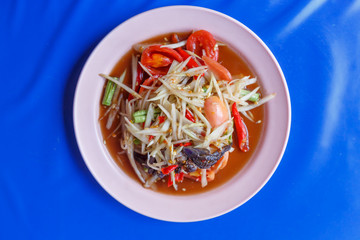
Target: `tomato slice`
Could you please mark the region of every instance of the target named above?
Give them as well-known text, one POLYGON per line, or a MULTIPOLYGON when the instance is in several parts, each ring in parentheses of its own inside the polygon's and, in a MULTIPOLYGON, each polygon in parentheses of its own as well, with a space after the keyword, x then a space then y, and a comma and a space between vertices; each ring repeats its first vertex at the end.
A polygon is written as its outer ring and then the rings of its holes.
POLYGON ((161 45, 154 45, 150 46, 144 50, 141 56, 141 62, 144 66, 148 68, 151 74, 162 75, 166 75, 169 68, 172 62, 175 60, 179 62, 183 61, 183 60, 180 54, 176 51, 172 49, 165 47, 161 47, 161 45))
POLYGON ((216 44, 216 40, 214 38, 212 34, 205 30, 200 30, 191 34, 187 40, 186 47, 186 49, 193 52, 202 58, 204 49, 206 55, 207 56, 216 61, 218 60, 219 50, 216 44))

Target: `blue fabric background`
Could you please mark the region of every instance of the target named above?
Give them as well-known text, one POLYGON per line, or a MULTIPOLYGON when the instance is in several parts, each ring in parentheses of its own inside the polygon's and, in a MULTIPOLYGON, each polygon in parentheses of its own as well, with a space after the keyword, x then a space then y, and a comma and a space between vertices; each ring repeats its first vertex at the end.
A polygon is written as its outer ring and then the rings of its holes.
POLYGON ((148 1, 142 0, 120 1, 49 1, 1 0, 0 5, 0 106, 1 110, 0 125, 1 138, 0 143, 0 239, 250 239, 360 239, 360 123, 360 80, 360 1, 320 0, 274 0, 148 1), (109 31, 125 20, 146 10, 173 4, 187 4, 206 7, 222 12, 242 22, 255 32, 269 47, 281 65, 288 83, 292 104, 292 126, 288 146, 282 161, 272 178, 258 194, 245 204, 232 212, 211 220, 186 224, 163 222, 145 217, 128 209, 109 196, 94 179, 86 167, 79 152, 74 135, 72 120, 73 96, 79 73, 91 51, 109 31))

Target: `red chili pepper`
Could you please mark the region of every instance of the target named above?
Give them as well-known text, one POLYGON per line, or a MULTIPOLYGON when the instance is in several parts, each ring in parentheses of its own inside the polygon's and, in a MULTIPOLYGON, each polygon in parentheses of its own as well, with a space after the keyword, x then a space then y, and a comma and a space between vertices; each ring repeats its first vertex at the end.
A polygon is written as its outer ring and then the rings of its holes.
POLYGON ((184 177, 184 172, 179 172, 181 173, 175 174, 175 181, 178 182, 182 182, 184 177))
POLYGON ((159 124, 163 123, 166 119, 166 116, 159 116, 159 124))
POLYGON ((180 146, 187 147, 185 146, 190 146, 193 144, 190 142, 185 142, 187 143, 182 143, 174 144, 174 147, 178 147, 180 146))
POLYGON ((232 108, 232 112, 234 119, 237 134, 239 145, 239 149, 240 147, 241 151, 246 152, 249 150, 249 145, 248 132, 246 126, 241 117, 237 109, 236 104, 237 103, 233 103, 232 108))
POLYGON ((178 166, 176 163, 175 165, 171 165, 167 167, 161 169, 161 172, 165 175, 166 175, 175 170, 178 166))
MULTIPOLYGON (((191 56, 185 51, 181 48, 180 47, 176 49, 177 52, 178 50, 178 52, 182 57, 184 61, 191 56)), ((187 67, 192 68, 198 67, 199 66, 193 58, 190 58, 190 59, 187 64, 187 67)))
POLYGON ((155 136, 151 135, 149 137, 149 141, 151 141, 154 137, 155 136))
MULTIPOLYGON (((137 68, 137 74, 135 87, 135 91, 138 92, 143 81, 143 77, 144 73, 140 65, 138 63, 137 68)), ((129 102, 134 97, 130 94, 129 93, 128 100, 129 102)))
MULTIPOLYGON (((182 182, 184 178, 184 173, 182 172, 178 174, 175 174, 175 182, 182 182)), ((172 186, 173 184, 173 182, 170 174, 168 177, 168 187, 172 186)))
POLYGON ((185 117, 192 122, 195 123, 195 119, 193 115, 191 114, 189 110, 186 109, 185 117))
MULTIPOLYGON (((141 85, 148 86, 152 85, 154 81, 158 79, 159 75, 154 75, 150 77, 144 81, 141 85)), ((139 90, 139 94, 140 94, 147 89, 145 89, 145 88, 141 86, 139 90)))

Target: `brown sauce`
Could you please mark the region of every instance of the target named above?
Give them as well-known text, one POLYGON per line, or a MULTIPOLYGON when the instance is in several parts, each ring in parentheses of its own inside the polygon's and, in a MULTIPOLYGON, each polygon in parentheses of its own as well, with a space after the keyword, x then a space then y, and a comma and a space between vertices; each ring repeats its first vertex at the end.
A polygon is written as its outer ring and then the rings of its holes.
MULTIPOLYGON (((219 171, 216 175, 214 181, 208 182, 208 185, 204 188, 201 187, 201 183, 186 179, 181 183, 178 184, 179 190, 175 191, 173 187, 167 187, 167 180, 157 182, 155 187, 157 192, 168 194, 183 195, 201 193, 211 190, 225 183, 239 172, 250 159, 258 146, 263 128, 264 112, 264 107, 261 106, 251 111, 254 117, 255 121, 261 120, 261 123, 254 123, 245 118, 244 120, 249 132, 249 142, 250 150, 245 153, 240 151, 238 147, 235 130, 234 133, 234 138, 233 147, 236 149, 229 155, 229 160, 225 168, 219 171)), ((140 184, 142 184, 139 180, 130 164, 126 154, 119 154, 122 150, 119 143, 119 138, 112 135, 118 123, 118 119, 114 121, 112 128, 108 130, 106 127, 107 117, 99 120, 104 141, 110 154, 119 167, 129 176, 140 184)), ((255 76, 243 59, 227 46, 219 46, 219 62, 223 65, 234 75, 255 76)), ((119 77, 126 68, 127 72, 131 74, 131 57, 135 50, 131 50, 123 56, 110 73, 111 76, 119 77)), ((170 34, 155 37, 144 42, 148 43, 157 42, 162 42, 165 38, 170 36, 170 34)), ((100 104, 100 117, 105 114, 107 107, 100 104)), ((125 82, 130 83, 131 75, 127 74, 125 82)), ((179 34, 180 38, 185 38, 190 34, 179 34)), ((254 84, 249 88, 255 88, 259 84, 254 84)))

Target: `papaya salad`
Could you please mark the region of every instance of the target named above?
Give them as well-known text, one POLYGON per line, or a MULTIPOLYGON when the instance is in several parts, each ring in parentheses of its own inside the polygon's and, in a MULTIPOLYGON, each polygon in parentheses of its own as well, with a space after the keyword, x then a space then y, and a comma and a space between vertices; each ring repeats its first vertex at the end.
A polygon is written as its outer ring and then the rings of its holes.
POLYGON ((118 138, 122 153, 126 155, 131 166, 144 187, 149 188, 160 182, 176 190, 180 189, 184 180, 188 179, 204 188, 210 182, 215 180, 215 175, 227 165, 229 156, 236 148, 245 153, 249 151, 249 132, 243 118, 255 123, 257 122, 251 111, 273 98, 275 94, 261 96, 260 87, 252 87, 257 81, 256 77, 232 74, 219 60, 219 54, 224 43, 216 41, 212 34, 205 30, 198 30, 189 34, 184 38, 179 38, 178 34, 170 34, 163 42, 135 44, 129 69, 125 69, 119 76, 99 75, 106 81, 104 87, 101 103, 106 110, 101 119, 106 119, 106 129, 113 129, 112 136, 118 138), (129 81, 125 80, 128 74, 129 81))

